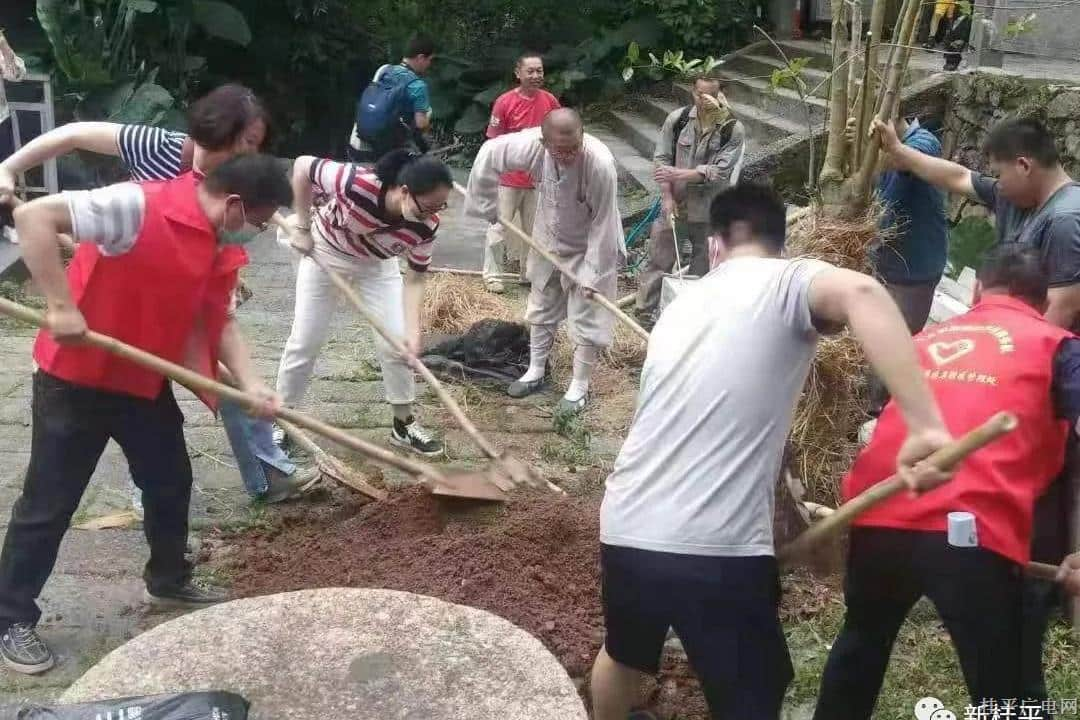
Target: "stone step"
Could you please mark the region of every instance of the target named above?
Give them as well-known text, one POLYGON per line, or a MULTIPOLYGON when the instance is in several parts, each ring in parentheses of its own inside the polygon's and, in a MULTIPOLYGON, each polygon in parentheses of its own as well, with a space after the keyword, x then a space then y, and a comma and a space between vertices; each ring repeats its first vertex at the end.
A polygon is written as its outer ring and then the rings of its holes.
POLYGON ((609 114, 609 122, 619 136, 642 156, 652 159, 660 132, 660 123, 653 122, 648 118, 635 112, 624 110, 611 110, 609 114))
MULTIPOLYGON (((763 110, 755 106, 735 101, 729 97, 729 105, 733 113, 743 124, 749 137, 759 146, 765 146, 794 134, 806 134, 807 130, 804 117, 802 120, 785 118, 763 110)), ((673 87, 677 96, 684 104, 691 102, 690 86, 678 84, 673 87)))
POLYGON ((632 98, 632 108, 660 127, 669 114, 683 107, 691 101, 688 95, 684 98, 680 97, 682 101, 666 97, 661 97, 649 95, 643 95, 632 98))
POLYGON ((768 81, 755 78, 733 70, 725 70, 720 71, 725 80, 724 91, 729 100, 758 108, 772 115, 800 124, 805 124, 807 108, 809 106, 811 121, 816 125, 821 125, 824 120, 827 104, 823 98, 809 96, 804 102, 795 91, 784 88, 771 88, 768 81))
MULTIPOLYGON (((808 67, 829 73, 832 66, 831 43, 818 40, 782 40, 777 43, 789 58, 800 57, 810 57, 810 62, 808 67)), ((771 54, 776 52, 773 48, 771 53, 757 53, 760 54, 771 54)))
MULTIPOLYGON (((741 54, 733 57, 724 64, 723 69, 730 69, 767 82, 775 70, 786 68, 784 61, 778 57, 761 54, 741 54)), ((802 77, 809 90, 816 90, 815 95, 823 98, 827 96, 828 88, 827 79, 828 75, 826 71, 810 67, 805 67, 802 73, 802 77)), ((788 56, 792 60, 802 56, 788 56)))
POLYGON ((607 125, 591 124, 586 127, 586 131, 605 144, 614 156, 621 181, 628 181, 650 194, 658 193, 658 188, 653 178, 653 167, 651 151, 647 158, 607 125))

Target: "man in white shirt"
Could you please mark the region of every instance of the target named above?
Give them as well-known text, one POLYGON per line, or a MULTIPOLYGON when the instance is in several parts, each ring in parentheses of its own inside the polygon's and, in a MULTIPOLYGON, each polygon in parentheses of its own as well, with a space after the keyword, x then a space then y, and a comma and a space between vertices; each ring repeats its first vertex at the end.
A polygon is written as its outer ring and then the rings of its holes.
POLYGON ((771 189, 742 184, 722 192, 711 204, 710 221, 723 262, 680 295, 652 332, 634 422, 609 478, 601 511, 601 560, 607 637, 591 674, 595 720, 621 720, 639 703, 642 680, 656 672, 668 627, 677 632, 699 677, 714 718, 777 719, 792 671, 778 615, 779 585, 772 533, 774 487, 795 408, 813 359, 818 332, 849 326, 901 408, 910 432, 897 461, 903 477, 915 484, 913 465, 950 440, 919 367, 910 334, 894 302, 876 279, 815 260, 782 258, 786 228, 784 203, 771 189))

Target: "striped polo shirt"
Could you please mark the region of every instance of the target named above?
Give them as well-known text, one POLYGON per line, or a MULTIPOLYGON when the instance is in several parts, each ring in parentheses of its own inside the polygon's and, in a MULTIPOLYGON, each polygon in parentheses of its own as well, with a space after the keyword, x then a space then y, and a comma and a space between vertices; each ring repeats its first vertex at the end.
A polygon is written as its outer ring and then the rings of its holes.
POLYGON ((318 233, 332 249, 344 255, 382 260, 404 255, 413 271, 424 271, 429 267, 439 219, 435 214, 419 222, 390 217, 385 204, 387 189, 374 174, 357 165, 320 159, 312 163, 310 177, 313 187, 326 196, 326 201, 315 208, 313 223, 318 233))
POLYGON ((123 125, 118 136, 118 147, 120 156, 127 168, 132 180, 138 182, 153 180, 168 180, 176 177, 186 170, 183 166, 183 148, 188 138, 187 134, 148 126, 136 125, 123 125))

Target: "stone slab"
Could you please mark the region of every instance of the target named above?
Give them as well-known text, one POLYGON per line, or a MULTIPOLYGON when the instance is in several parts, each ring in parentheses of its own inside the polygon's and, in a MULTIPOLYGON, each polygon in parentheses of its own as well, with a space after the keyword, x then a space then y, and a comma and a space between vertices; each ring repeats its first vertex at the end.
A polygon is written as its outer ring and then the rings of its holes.
POLYGON ((216 688, 237 692, 252 702, 251 720, 298 718, 347 718, 361 720, 400 718, 495 720, 586 720, 587 715, 570 677, 536 638, 491 613, 409 593, 383 590, 334 588, 280 594, 231 602, 164 623, 115 650, 71 686, 60 700, 72 703, 112 697, 216 688))

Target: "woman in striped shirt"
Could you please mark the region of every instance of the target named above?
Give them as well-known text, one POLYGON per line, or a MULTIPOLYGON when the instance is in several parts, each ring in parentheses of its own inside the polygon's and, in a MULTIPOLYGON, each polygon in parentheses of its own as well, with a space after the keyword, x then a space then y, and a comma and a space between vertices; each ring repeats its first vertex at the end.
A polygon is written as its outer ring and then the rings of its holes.
MULTIPOLYGON (((287 406, 299 404, 308 386, 319 353, 327 337, 339 297, 329 277, 308 254, 314 254, 322 264, 344 276, 356 285, 363 302, 393 334, 403 339, 410 355, 417 356, 420 346, 420 315, 426 275, 439 222, 437 213, 445 208, 453 184, 449 168, 439 160, 398 149, 382 157, 372 172, 362 166, 303 156, 294 161, 293 186, 296 212, 292 219, 291 242, 305 255, 298 269, 294 322, 279 367, 277 388, 287 406), (404 283, 397 258, 404 257, 409 265, 404 283), (317 206, 311 207, 314 191, 323 198, 317 206)), ((375 335, 376 355, 382 369, 387 402, 393 406, 394 416, 391 442, 426 456, 440 454, 444 447, 414 420, 415 383, 409 360, 398 355, 379 335, 375 335)))
MULTIPOLYGON (((188 134, 154 127, 103 122, 79 122, 66 124, 34 139, 0 164, 0 205, 12 201, 17 176, 51 159, 76 150, 121 157, 132 180, 136 182, 170 180, 189 170, 201 176, 209 173, 231 157, 257 151, 267 138, 270 117, 253 91, 242 85, 226 84, 215 89, 192 104, 187 113, 188 134)), ((220 406, 221 416, 247 492, 267 502, 286 500, 312 479, 316 471, 301 473, 272 440, 271 423, 249 416, 239 405, 225 401, 220 406)), ((137 491, 134 506, 140 507, 137 491)))

